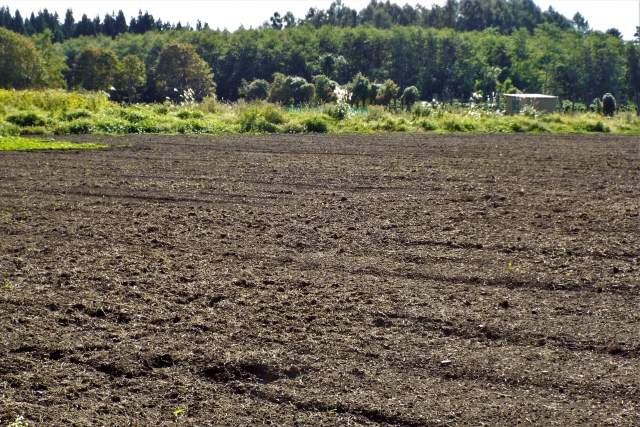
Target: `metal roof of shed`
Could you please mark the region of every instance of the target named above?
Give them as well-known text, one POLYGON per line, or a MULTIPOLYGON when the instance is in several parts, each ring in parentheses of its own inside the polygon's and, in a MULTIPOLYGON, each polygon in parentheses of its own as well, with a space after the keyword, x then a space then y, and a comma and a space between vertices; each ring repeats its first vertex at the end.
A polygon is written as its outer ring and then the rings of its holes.
POLYGON ((557 98, 557 96, 548 95, 542 94, 506 94, 503 96, 507 97, 526 98, 539 98, 550 99, 557 98))

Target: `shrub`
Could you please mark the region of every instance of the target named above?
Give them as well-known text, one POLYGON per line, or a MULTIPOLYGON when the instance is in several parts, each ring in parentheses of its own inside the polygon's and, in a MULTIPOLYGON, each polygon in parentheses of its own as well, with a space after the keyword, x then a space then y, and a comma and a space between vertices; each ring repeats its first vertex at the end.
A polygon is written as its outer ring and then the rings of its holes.
POLYGON ((533 122, 528 126, 527 130, 531 132, 550 132, 550 130, 540 122, 533 122))
POLYGON ((389 131, 397 131, 398 129, 398 123, 394 120, 391 118, 387 118, 381 123, 380 127, 382 130, 389 131))
POLYGON ((418 105, 413 111, 413 116, 416 117, 430 117, 434 109, 429 106, 418 105))
POLYGON ((4 122, 0 122, 0 136, 19 136, 20 134, 20 127, 13 124, 8 123, 4 122))
POLYGON ((378 121, 383 119, 385 115, 384 111, 384 107, 378 106, 370 106, 368 107, 366 116, 365 121, 369 122, 374 121, 378 121))
POLYGON ((211 127, 207 125, 207 123, 193 119, 185 120, 178 123, 176 127, 176 131, 183 134, 190 134, 207 133, 212 131, 211 127))
POLYGON ((324 133, 328 132, 328 126, 326 122, 322 118, 318 117, 313 117, 307 119, 302 122, 308 132, 324 133))
POLYGON ((154 112, 159 115, 166 115, 169 113, 169 109, 167 106, 161 105, 154 108, 154 112))
POLYGON ((43 135, 50 134, 50 130, 49 132, 44 126, 36 126, 32 127, 29 127, 21 128, 20 133, 20 135, 43 135))
POLYGON ((89 134, 94 132, 95 130, 94 124, 90 121, 85 119, 81 119, 72 122, 67 125, 64 133, 77 134, 89 134))
POLYGON ((525 132, 525 128, 524 127, 521 123, 517 121, 512 121, 514 122, 509 123, 509 129, 513 132, 525 132))
POLYGON ((304 133, 307 131, 306 126, 301 123, 295 122, 292 122, 288 123, 282 127, 282 132, 284 133, 288 133, 297 134, 304 133))
POLYGON ((268 98, 269 94, 270 87, 268 82, 264 80, 260 79, 255 80, 249 83, 244 79, 242 79, 241 86, 238 90, 238 94, 245 97, 248 101, 257 100, 264 100, 268 98))
POLYGON ((450 132, 458 131, 462 131, 463 129, 460 123, 455 120, 454 118, 451 118, 444 121, 444 129, 450 132))
POLYGON ((97 129, 102 132, 116 134, 121 134, 128 133, 129 129, 131 125, 125 121, 120 119, 115 118, 111 118, 107 120, 102 120, 97 123, 96 126, 97 129))
POLYGON ((282 109, 272 104, 269 104, 263 107, 261 112, 267 122, 277 125, 285 123, 286 119, 285 114, 282 109))
POLYGON ((595 98, 592 102, 590 106, 589 105, 589 110, 590 110, 597 113, 598 114, 602 114, 602 102, 599 98, 595 98))
POLYGON ((244 133, 249 132, 270 133, 274 133, 278 130, 276 125, 266 120, 264 116, 260 115, 257 108, 252 108, 241 114, 239 121, 239 131, 244 133))
POLYGON ((432 131, 437 129, 438 128, 436 124, 428 121, 427 120, 423 120, 420 122, 420 126, 426 131, 432 131))
POLYGON ((602 109, 603 107, 603 113, 604 115, 612 117, 615 113, 616 107, 616 102, 614 97, 609 93, 605 94, 602 101, 603 104, 602 109))
POLYGON ((87 118, 91 117, 91 113, 88 111, 83 109, 81 110, 74 110, 66 112, 61 115, 61 119, 67 121, 72 121, 81 118, 87 118))
POLYGON ((444 120, 444 126, 445 130, 450 131, 464 132, 465 131, 472 131, 476 129, 476 125, 473 122, 464 120, 459 121, 454 118, 444 120))
POLYGON ((134 109, 124 109, 120 111, 120 116, 126 120, 132 123, 137 123, 147 119, 147 116, 142 112, 138 111, 134 109))
POLYGON ((198 106, 199 109, 207 113, 214 113, 218 111, 218 104, 217 100, 215 96, 208 96, 203 99, 198 106))
POLYGON ((46 119, 34 112, 26 112, 24 113, 19 113, 11 115, 6 118, 6 121, 22 127, 33 126, 46 126, 46 119))
POLYGON ((586 131, 591 132, 610 132, 610 128, 604 125, 603 121, 599 121, 595 123, 590 123, 586 124, 585 129, 586 131))
POLYGON ((535 118, 538 116, 538 112, 534 106, 527 104, 522 107, 520 111, 520 115, 526 117, 535 118))
POLYGON ((349 105, 344 102, 339 102, 334 105, 328 104, 323 106, 322 112, 328 116, 337 120, 343 120, 348 117, 349 109, 349 105))

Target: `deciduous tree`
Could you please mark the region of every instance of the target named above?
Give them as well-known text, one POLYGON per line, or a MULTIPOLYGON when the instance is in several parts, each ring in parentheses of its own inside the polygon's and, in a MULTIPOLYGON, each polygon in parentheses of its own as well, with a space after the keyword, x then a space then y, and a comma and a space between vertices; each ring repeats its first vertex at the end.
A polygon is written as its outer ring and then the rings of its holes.
POLYGON ((118 64, 117 70, 114 77, 114 85, 120 96, 128 102, 133 102, 137 101, 139 92, 146 82, 146 69, 143 61, 142 61, 135 55, 130 54, 123 57, 118 64))
POLYGON ((330 79, 325 75, 318 75, 313 77, 313 81, 315 88, 315 94, 318 101, 322 103, 328 103, 337 101, 337 96, 334 90, 338 87, 338 83, 330 79))
POLYGON ((314 85, 308 83, 304 78, 295 76, 286 76, 281 73, 274 73, 274 80, 271 86, 269 101, 273 102, 277 102, 285 104, 301 104, 310 102, 315 94, 315 90, 314 85))
POLYGON ((257 79, 249 83, 243 79, 241 87, 237 90, 240 96, 244 96, 247 100, 251 101, 256 100, 264 100, 268 98, 270 89, 269 84, 266 80, 261 79, 257 79))
POLYGON ((213 81, 213 74, 209 66, 197 53, 193 45, 186 43, 170 42, 163 47, 159 55, 155 69, 156 87, 158 95, 163 99, 167 97, 178 100, 176 95, 181 94, 187 89, 192 89, 197 100, 201 100, 205 97, 215 93, 215 85, 213 81))
POLYGON ((87 90, 109 90, 113 83, 113 78, 117 69, 118 60, 116 54, 109 50, 105 50, 90 46, 86 46, 76 57, 72 71, 72 85, 75 87, 80 87, 87 90))
POLYGON ((369 94, 370 88, 371 83, 369 79, 359 72, 348 85, 349 91, 352 93, 351 102, 357 106, 360 104, 364 107, 367 99, 369 98, 369 94))
POLYGON ((419 94, 418 90, 414 85, 406 88, 403 92, 402 98, 402 103, 406 106, 409 111, 418 100, 419 94))
POLYGON ((32 40, 4 28, 0 28, 0 87, 7 89, 12 88, 16 89, 37 88, 45 86, 44 60, 36 48, 32 40))
POLYGON ((376 103, 383 106, 388 107, 391 101, 395 101, 397 98, 399 90, 399 86, 391 79, 387 79, 380 87, 377 94, 376 99, 376 103))
POLYGON ((43 60, 42 86, 52 88, 67 88, 66 80, 64 79, 63 72, 69 70, 69 68, 66 63, 66 57, 62 51, 60 43, 51 43, 52 35, 50 29, 45 29, 41 34, 35 34, 31 37, 36 47, 42 56, 43 60))

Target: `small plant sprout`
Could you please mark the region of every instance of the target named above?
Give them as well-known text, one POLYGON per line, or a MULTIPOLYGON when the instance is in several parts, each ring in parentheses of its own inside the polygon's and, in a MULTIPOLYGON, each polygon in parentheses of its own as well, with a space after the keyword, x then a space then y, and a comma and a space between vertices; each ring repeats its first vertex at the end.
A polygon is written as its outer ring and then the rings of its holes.
POLYGON ((29 423, 28 423, 25 421, 23 416, 18 416, 15 420, 14 422, 8 424, 8 427, 29 427, 29 423))
POLYGON ((174 416, 176 421, 180 418, 184 411, 184 409, 178 409, 172 412, 174 416))

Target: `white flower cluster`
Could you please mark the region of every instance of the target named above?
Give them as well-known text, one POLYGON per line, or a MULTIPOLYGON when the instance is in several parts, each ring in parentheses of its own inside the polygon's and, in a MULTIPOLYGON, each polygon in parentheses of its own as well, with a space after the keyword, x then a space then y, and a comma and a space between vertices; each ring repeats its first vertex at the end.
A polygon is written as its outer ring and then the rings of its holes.
POLYGON ((338 104, 339 103, 348 103, 350 99, 352 94, 347 90, 344 88, 339 87, 341 86, 336 86, 335 90, 334 88, 334 92, 336 95, 338 104))
POLYGON ((180 97, 184 100, 180 103, 181 106, 186 108, 193 109, 196 105, 195 93, 191 88, 187 88, 180 97))

